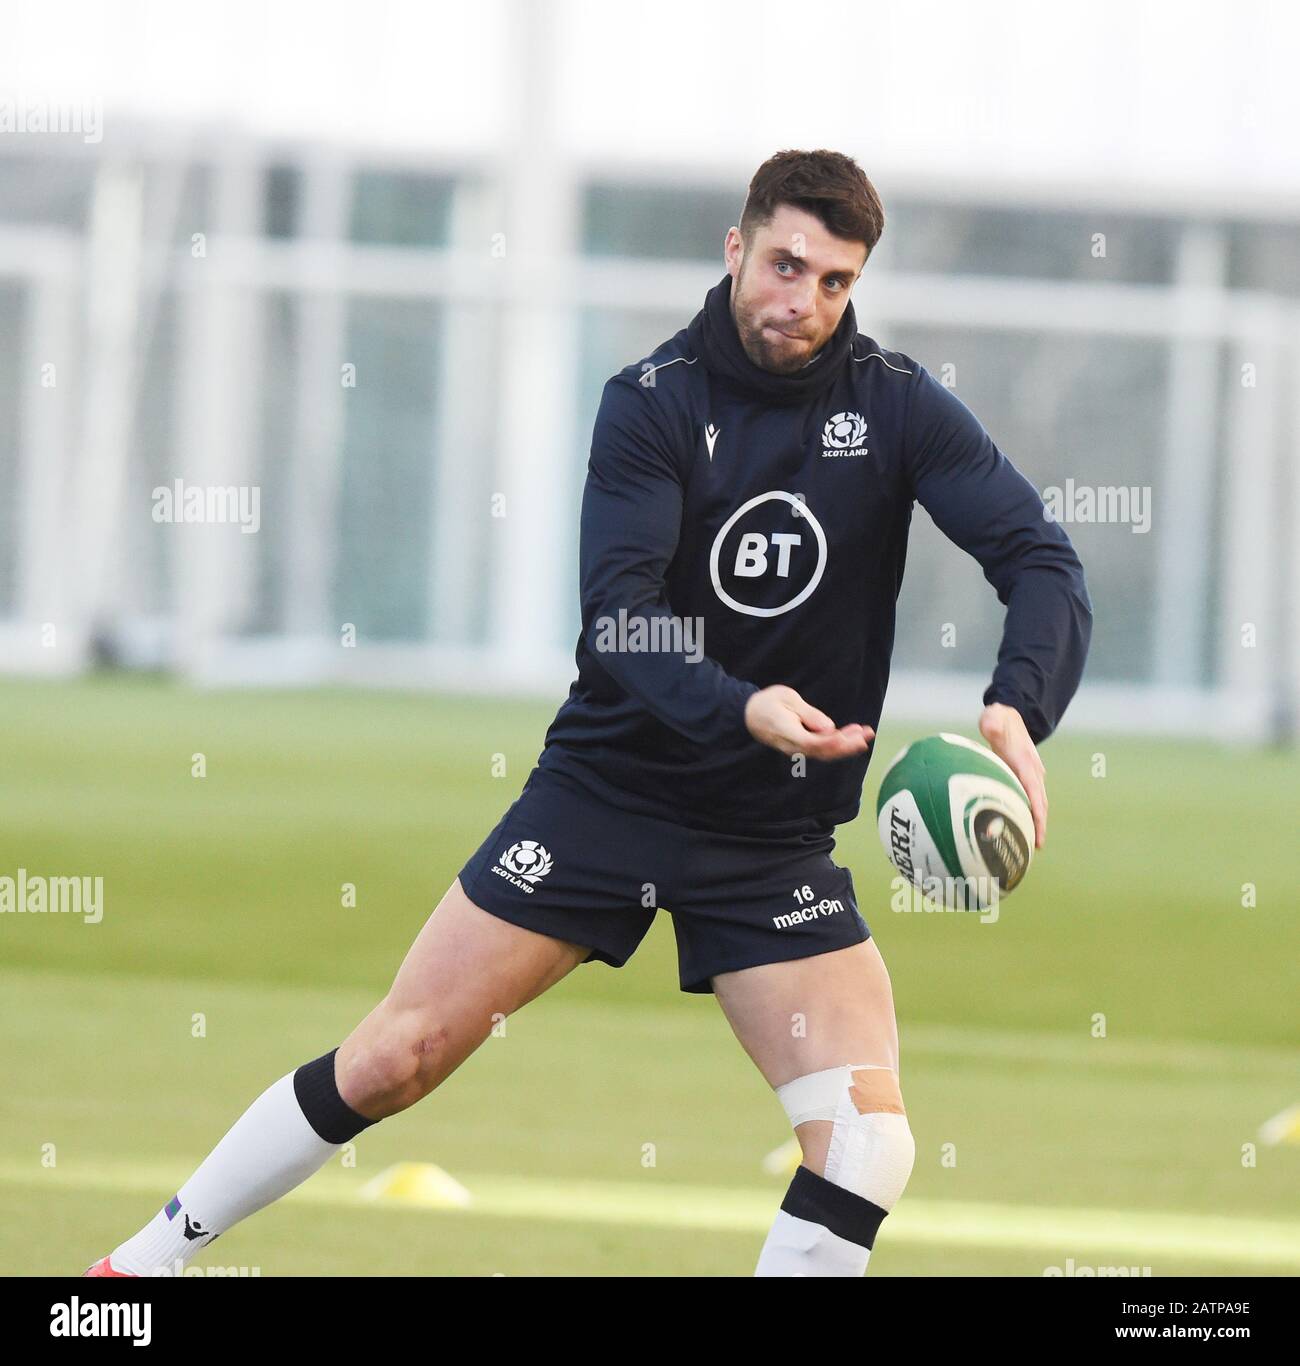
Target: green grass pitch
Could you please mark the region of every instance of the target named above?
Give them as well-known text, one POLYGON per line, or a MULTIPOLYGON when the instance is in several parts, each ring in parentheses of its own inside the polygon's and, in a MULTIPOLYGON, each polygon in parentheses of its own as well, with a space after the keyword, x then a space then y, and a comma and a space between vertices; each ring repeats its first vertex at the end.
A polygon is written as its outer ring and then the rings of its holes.
MULTIPOLYGON (((353 692, 199 693, 156 680, 104 677, 69 683, 1 684, 0 874, 102 875, 104 921, 0 915, 4 1082, 0 1090, 0 1272, 75 1274, 152 1216, 258 1092, 294 1066, 333 1047, 385 991, 405 949, 467 856, 520 791, 556 705, 353 692), (357 885, 357 907, 341 906, 341 884, 357 885), (206 756, 207 777, 191 777, 193 754, 206 756)), ((1052 812, 1047 847, 994 925, 968 915, 895 913, 871 814, 884 764, 910 738, 945 727, 976 738, 972 716, 924 728, 883 723, 859 821, 840 830, 836 859, 852 868, 861 906, 891 970, 900 1024, 903 1089, 919 1153, 907 1193, 877 1240, 871 1274, 1042 1274, 1048 1266, 1150 1266, 1154 1274, 1300 1271, 1300 1144, 1260 1144, 1259 1124, 1300 1099, 1294 999, 1300 928, 1291 898, 1300 761, 1294 754, 1185 742, 1060 735, 1043 746, 1052 812)), ((785 1182, 762 1172, 762 1157, 790 1137, 781 1109, 736 1044, 712 999, 677 992, 671 929, 663 915, 628 969, 588 965, 516 1017, 431 1098, 361 1135, 354 1168, 329 1167, 294 1196, 231 1230, 199 1261, 290 1274, 749 1274, 785 1182), (450 1212, 361 1204, 354 1192, 367 1177, 400 1160, 434 1161, 486 1198, 482 1210, 450 1212)))

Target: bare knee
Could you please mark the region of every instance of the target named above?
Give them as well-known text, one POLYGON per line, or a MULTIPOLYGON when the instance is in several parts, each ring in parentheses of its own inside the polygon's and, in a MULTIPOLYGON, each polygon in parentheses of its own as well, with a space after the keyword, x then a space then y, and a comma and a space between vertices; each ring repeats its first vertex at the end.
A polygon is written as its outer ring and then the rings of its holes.
POLYGON ((452 1070, 450 1055, 451 1033, 447 1025, 428 1009, 402 1010, 394 1008, 385 999, 339 1048, 335 1066, 340 1095, 349 1106, 370 1118, 380 1118, 406 1109, 432 1091, 452 1070))

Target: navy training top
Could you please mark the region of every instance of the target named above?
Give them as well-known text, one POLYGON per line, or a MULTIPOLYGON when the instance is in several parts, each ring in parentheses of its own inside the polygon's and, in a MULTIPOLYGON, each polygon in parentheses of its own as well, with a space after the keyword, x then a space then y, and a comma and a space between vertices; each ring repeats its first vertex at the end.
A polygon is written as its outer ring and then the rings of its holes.
POLYGON ((595 423, 581 512, 580 581, 582 628, 576 651, 578 674, 546 735, 538 766, 568 775, 611 804, 705 830, 776 836, 825 831, 856 817, 872 750, 832 763, 807 758, 803 765, 750 737, 742 718, 747 697, 763 686, 786 684, 841 725, 855 721, 878 728, 886 691, 913 503, 918 500, 945 534, 975 558, 1007 611, 997 665, 982 699, 1018 709, 1035 744, 1052 734, 1081 680, 1093 617, 1081 564, 1061 524, 1046 518, 1039 494, 1000 451, 968 408, 914 360, 858 333, 851 301, 831 341, 799 372, 782 376, 755 366, 743 349, 730 310, 730 274, 707 293, 704 307, 684 330, 606 382, 595 423))

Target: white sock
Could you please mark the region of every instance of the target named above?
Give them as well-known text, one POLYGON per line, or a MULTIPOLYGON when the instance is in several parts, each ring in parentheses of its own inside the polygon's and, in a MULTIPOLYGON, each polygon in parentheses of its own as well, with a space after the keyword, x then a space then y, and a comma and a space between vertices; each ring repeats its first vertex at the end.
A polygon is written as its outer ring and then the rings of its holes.
POLYGON ((302 1183, 345 1145, 325 1142, 307 1120, 295 1093, 293 1072, 271 1085, 242 1115, 171 1201, 137 1234, 112 1251, 110 1259, 113 1269, 141 1276, 176 1271, 224 1231, 302 1183))
POLYGON ((879 1110, 861 1110, 853 1085, 868 1072, 889 1070, 875 1063, 831 1068, 808 1074, 776 1089, 793 1127, 813 1121, 833 1121, 823 1176, 802 1165, 798 1167, 761 1252, 755 1276, 860 1276, 865 1273, 880 1223, 893 1208, 905 1188, 915 1161, 915 1143, 905 1114, 879 1110))
POLYGON ((860 1277, 865 1273, 870 1255, 869 1249, 836 1235, 823 1225, 790 1215, 779 1209, 760 1256, 754 1276, 810 1276, 860 1277))
POLYGON ((836 1117, 824 1177, 800 1165, 763 1246, 755 1276, 860 1276, 865 1273, 877 1230, 902 1193, 914 1164, 915 1146, 905 1115, 883 1112, 858 1113, 850 1100, 836 1117))

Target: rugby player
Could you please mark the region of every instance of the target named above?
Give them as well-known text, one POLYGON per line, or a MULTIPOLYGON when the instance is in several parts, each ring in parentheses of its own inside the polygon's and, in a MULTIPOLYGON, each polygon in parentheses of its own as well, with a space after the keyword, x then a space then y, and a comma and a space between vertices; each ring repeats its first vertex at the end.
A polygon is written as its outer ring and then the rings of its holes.
POLYGON ((518 1010, 584 963, 626 964, 660 907, 672 913, 682 991, 715 994, 739 1041, 785 1108, 803 1155, 757 1260, 757 1275, 862 1275, 882 1221, 902 1195, 916 1156, 899 1082, 899 1052, 890 977, 858 908, 850 872, 833 861, 835 827, 855 818, 886 691, 912 506, 919 501, 942 531, 976 560, 1006 611, 1001 646, 978 720, 980 734, 1024 784, 1041 849, 1049 811, 1038 747, 1053 731, 1080 681, 1091 633, 1091 607, 1080 563, 1064 530, 962 402, 912 358, 858 332, 850 294, 885 226, 880 197, 854 159, 822 150, 778 152, 755 172, 740 220, 724 237, 725 273, 686 328, 607 381, 596 417, 582 507, 577 675, 520 795, 466 863, 414 942, 386 995, 339 1046, 282 1077, 260 1095, 156 1216, 86 1274, 140 1275, 187 1260, 235 1223, 296 1187, 366 1128, 421 1101, 470 1056, 501 1016, 518 1010))

